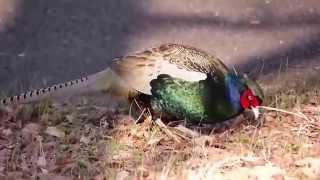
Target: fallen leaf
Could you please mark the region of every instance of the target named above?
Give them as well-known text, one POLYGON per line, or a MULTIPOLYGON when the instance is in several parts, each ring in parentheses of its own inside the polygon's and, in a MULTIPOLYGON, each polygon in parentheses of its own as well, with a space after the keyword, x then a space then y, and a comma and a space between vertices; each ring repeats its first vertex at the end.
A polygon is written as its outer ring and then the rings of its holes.
POLYGON ((40 125, 35 123, 30 123, 26 125, 25 126, 22 130, 23 135, 24 134, 27 134, 38 135, 40 131, 40 125))
POLYGON ((50 135, 53 136, 60 138, 61 138, 65 137, 65 132, 64 132, 56 127, 48 127, 45 132, 50 135))
POLYGON ((148 145, 152 145, 157 144, 164 138, 162 137, 158 137, 160 138, 156 138, 150 139, 147 143, 148 145))
POLYGON ((49 171, 47 169, 43 168, 41 168, 41 172, 44 174, 47 174, 49 171))
POLYGON ((6 137, 10 136, 12 134, 12 130, 10 129, 3 129, 1 133, 2 134, 6 137))
POLYGON ((66 115, 66 118, 69 123, 72 123, 74 121, 75 117, 73 114, 68 114, 70 115, 66 115))
POLYGON ((80 141, 81 143, 88 144, 90 143, 90 139, 88 137, 82 136, 81 135, 80 141))
POLYGON ((39 156, 38 160, 37 161, 37 165, 41 167, 47 166, 46 165, 47 163, 45 157, 43 156, 39 156))
POLYGON ((39 135, 40 131, 40 125, 39 125, 35 123, 30 123, 28 124, 22 129, 21 134, 25 141, 26 140, 28 142, 32 141, 32 140, 35 136, 39 135))

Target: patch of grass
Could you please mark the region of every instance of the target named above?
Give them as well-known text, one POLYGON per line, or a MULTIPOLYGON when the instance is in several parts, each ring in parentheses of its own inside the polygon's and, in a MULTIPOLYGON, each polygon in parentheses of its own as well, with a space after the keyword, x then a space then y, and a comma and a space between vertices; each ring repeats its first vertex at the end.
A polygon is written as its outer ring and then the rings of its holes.
POLYGON ((36 103, 34 107, 33 106, 34 112, 35 113, 38 115, 48 114, 48 113, 52 112, 52 102, 48 101, 41 101, 40 103, 36 103))

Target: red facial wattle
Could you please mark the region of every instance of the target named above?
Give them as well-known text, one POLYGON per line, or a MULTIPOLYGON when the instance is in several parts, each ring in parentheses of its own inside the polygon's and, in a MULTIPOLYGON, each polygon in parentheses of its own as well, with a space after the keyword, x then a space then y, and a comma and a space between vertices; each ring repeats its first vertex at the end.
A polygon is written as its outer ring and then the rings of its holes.
POLYGON ((240 100, 240 102, 241 106, 245 109, 251 108, 252 107, 256 107, 260 105, 261 103, 260 99, 256 96, 254 95, 250 89, 246 89, 246 91, 245 89, 241 95, 240 100))

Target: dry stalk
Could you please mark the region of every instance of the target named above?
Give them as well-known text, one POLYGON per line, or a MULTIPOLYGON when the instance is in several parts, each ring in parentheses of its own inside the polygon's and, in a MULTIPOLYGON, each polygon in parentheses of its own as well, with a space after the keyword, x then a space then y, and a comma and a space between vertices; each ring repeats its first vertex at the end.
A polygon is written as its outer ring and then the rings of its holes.
POLYGON ((301 113, 297 113, 281 109, 277 108, 270 107, 266 106, 259 106, 259 108, 265 109, 270 111, 274 111, 288 114, 299 117, 300 118, 304 119, 308 121, 310 121, 310 120, 307 116, 300 112, 301 113))
POLYGON ((178 143, 182 143, 181 142, 178 136, 173 133, 161 120, 162 119, 156 119, 155 122, 159 127, 162 131, 163 131, 170 137, 175 141, 178 143))

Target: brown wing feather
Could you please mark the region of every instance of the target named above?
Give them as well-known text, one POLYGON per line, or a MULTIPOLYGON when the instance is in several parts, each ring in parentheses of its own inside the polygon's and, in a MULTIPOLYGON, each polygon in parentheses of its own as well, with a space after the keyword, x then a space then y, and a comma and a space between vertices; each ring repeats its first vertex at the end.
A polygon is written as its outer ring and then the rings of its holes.
POLYGON ((168 74, 174 77, 184 79, 190 81, 198 81, 206 78, 207 74, 216 75, 223 75, 228 72, 227 67, 217 58, 209 55, 203 51, 191 47, 175 44, 167 44, 154 48, 134 55, 128 56, 115 60, 111 68, 126 82, 134 89, 146 94, 151 94, 150 80, 154 79, 160 74, 168 74))

